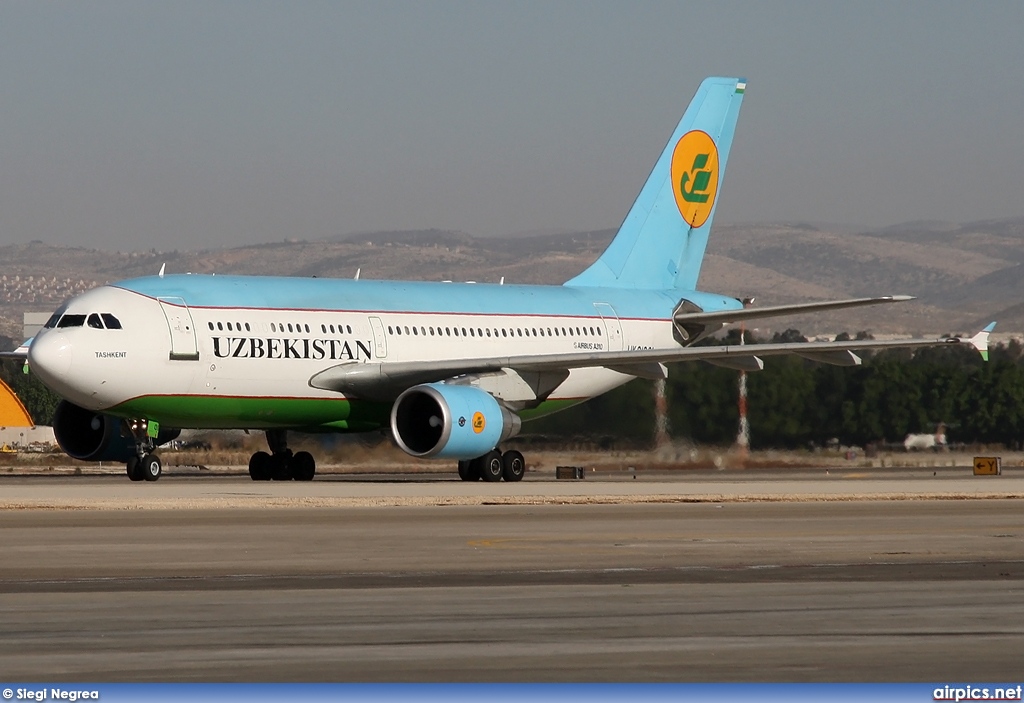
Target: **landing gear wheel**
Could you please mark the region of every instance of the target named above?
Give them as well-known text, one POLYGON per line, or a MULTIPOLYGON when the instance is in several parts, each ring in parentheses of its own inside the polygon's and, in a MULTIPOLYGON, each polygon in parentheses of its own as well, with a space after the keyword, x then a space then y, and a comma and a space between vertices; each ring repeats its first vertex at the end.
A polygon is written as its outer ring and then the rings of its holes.
POLYGON ((464 460, 458 462, 458 473, 461 480, 466 481, 476 481, 480 479, 480 477, 476 460, 464 460))
POLYGON ((293 479, 292 468, 292 464, 293 458, 289 449, 286 453, 274 454, 271 461, 271 479, 275 481, 287 481, 293 479))
POLYGON ((131 481, 135 482, 144 480, 144 476, 142 470, 140 461, 137 456, 133 456, 128 459, 126 467, 127 475, 131 481))
POLYGON ((311 481, 315 474, 315 459, 310 453, 303 451, 299 451, 293 456, 291 462, 291 473, 296 481, 311 481))
POLYGON ((502 476, 506 482, 516 482, 521 481, 525 473, 525 460, 522 454, 517 451, 513 450, 502 453, 502 476))
POLYGON ((477 460, 481 477, 486 482, 496 482, 500 481, 502 477, 503 467, 502 456, 500 452, 493 450, 477 460))
POLYGON ((142 458, 140 465, 141 471, 146 481, 155 481, 159 479, 162 473, 162 465, 158 456, 153 454, 148 454, 142 458))
POLYGON ((249 472, 250 478, 254 481, 268 481, 271 477, 271 466, 272 460, 271 455, 266 452, 260 451, 253 454, 249 461, 249 472))

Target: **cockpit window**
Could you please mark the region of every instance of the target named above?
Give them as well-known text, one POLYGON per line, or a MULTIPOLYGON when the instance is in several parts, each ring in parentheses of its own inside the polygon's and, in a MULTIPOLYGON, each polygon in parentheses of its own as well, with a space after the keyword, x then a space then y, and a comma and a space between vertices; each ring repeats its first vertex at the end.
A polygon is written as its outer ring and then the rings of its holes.
POLYGON ((56 327, 59 320, 61 316, 61 313, 54 313, 48 320, 44 326, 44 328, 49 329, 56 327))
POLYGON ((103 329, 103 324, 98 314, 93 313, 88 316, 87 321, 87 325, 92 328, 99 329, 103 329))
POLYGON ((82 314, 67 314, 61 317, 56 326, 59 328, 82 327, 85 323, 86 315, 82 314))
POLYGON ((101 316, 105 324, 107 329, 122 329, 122 326, 118 319, 113 315, 109 313, 102 313, 101 316))

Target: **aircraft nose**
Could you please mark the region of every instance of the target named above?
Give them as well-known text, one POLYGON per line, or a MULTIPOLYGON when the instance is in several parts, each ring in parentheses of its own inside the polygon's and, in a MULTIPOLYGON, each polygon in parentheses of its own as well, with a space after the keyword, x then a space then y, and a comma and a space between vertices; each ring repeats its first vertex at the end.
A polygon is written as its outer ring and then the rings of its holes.
POLYGON ((66 376, 70 369, 72 360, 72 350, 70 342, 64 334, 57 332, 51 332, 40 336, 35 339, 29 349, 28 356, 30 367, 44 378, 59 379, 66 376))

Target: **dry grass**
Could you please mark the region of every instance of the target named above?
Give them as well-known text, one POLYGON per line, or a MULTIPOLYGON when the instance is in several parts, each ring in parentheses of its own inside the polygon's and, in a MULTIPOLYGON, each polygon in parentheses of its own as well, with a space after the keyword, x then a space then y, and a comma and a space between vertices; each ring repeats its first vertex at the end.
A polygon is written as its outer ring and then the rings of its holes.
MULTIPOLYGON (((1004 468, 1024 466, 1024 453, 981 447, 959 452, 885 452, 869 459, 860 454, 848 458, 843 452, 766 450, 741 454, 730 448, 697 447, 685 443, 655 449, 622 449, 604 450, 588 445, 578 445, 567 448, 544 446, 521 446, 531 472, 554 473, 556 466, 579 466, 602 472, 716 470, 722 471, 821 468, 934 468, 954 466, 971 466, 975 455, 1001 456, 1004 468)), ((315 455, 320 473, 449 473, 455 470, 454 460, 421 460, 409 457, 388 441, 357 441, 321 442, 316 437, 299 438, 290 445, 294 451, 308 451, 315 455)), ((210 436, 211 449, 178 451, 164 449, 159 452, 165 467, 190 467, 217 472, 245 471, 251 453, 266 449, 262 435, 210 436)), ((30 473, 91 474, 123 472, 123 464, 119 462, 81 462, 60 453, 0 454, 0 475, 30 473)))

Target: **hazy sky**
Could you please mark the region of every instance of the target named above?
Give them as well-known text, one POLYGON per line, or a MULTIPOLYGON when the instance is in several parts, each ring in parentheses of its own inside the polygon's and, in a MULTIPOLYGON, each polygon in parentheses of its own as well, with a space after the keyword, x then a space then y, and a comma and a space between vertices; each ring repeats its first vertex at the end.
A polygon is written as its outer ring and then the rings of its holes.
POLYGON ((701 79, 710 74, 745 76, 748 87, 718 211, 718 223, 771 220, 831 222, 871 227, 918 219, 965 221, 1024 215, 1024 2, 592 2, 175 2, 3 2, 0 14, 0 244, 40 239, 49 243, 124 249, 219 247, 385 229, 454 228, 478 235, 617 227, 701 79))

